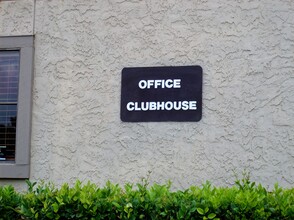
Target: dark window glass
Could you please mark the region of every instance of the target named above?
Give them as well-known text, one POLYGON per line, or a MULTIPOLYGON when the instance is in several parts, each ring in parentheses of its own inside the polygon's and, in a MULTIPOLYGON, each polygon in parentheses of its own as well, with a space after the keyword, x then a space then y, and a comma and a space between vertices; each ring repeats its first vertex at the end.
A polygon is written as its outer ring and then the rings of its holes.
POLYGON ((16 128, 17 109, 18 87, 19 75, 20 53, 19 51, 0 51, 0 160, 14 161, 15 159, 16 128))

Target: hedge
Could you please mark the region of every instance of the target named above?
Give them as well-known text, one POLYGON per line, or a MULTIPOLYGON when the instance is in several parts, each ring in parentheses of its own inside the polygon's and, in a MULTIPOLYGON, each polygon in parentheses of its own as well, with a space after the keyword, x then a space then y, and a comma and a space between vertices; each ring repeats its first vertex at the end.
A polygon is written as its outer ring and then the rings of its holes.
POLYGON ((185 190, 172 191, 170 182, 164 185, 154 184, 150 186, 145 182, 135 185, 131 184, 127 184, 121 187, 117 184, 107 183, 104 187, 100 187, 90 182, 83 184, 78 180, 72 188, 68 184, 64 184, 59 188, 55 187, 52 183, 32 183, 28 181, 28 191, 21 193, 17 192, 13 187, 9 185, 0 187, 0 219, 74 219, 155 219, 258 219, 294 219, 294 188, 289 189, 281 188, 276 184, 272 191, 268 191, 261 184, 257 185, 247 179, 243 179, 231 187, 214 187, 208 182, 200 186, 192 186, 185 190))

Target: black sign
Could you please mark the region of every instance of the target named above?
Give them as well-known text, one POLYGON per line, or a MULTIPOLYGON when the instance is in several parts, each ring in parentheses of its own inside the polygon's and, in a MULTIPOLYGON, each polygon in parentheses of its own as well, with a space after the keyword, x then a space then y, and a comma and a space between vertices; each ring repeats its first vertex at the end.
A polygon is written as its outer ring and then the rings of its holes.
POLYGON ((150 122, 173 121, 199 121, 202 116, 202 68, 199 66, 180 66, 178 67, 147 67, 125 68, 122 71, 121 104, 121 120, 127 122, 150 122))

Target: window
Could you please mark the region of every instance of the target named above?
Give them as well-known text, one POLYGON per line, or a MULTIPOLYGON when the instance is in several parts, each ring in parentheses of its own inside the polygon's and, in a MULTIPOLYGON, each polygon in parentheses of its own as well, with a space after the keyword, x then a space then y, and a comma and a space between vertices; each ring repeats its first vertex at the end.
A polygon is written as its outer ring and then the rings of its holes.
POLYGON ((31 117, 32 87, 33 65, 33 36, 21 36, 17 37, 0 37, 0 178, 29 178, 30 164, 30 151, 31 117))
POLYGON ((0 161, 14 161, 15 159, 16 126, 17 112, 18 85, 19 73, 19 51, 0 51, 0 161))

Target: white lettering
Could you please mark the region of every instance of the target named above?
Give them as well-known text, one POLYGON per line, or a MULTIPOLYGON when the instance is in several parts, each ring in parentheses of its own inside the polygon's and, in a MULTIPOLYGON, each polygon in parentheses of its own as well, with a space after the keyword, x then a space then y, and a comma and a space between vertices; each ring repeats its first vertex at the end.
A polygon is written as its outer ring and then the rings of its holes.
POLYGON ((149 110, 156 110, 156 102, 150 102, 149 106, 149 110))
POLYGON ((182 109, 184 110, 188 110, 189 106, 189 102, 187 101, 183 101, 182 104, 182 109))
POLYGON ((134 103, 133 102, 129 102, 127 105, 127 110, 129 111, 133 111, 134 109, 134 103))
POLYGON ((173 86, 173 80, 169 79, 167 81, 166 79, 165 86, 165 87, 170 88, 174 87, 173 86))
POLYGON ((165 109, 167 110, 171 110, 173 107, 173 103, 169 101, 165 103, 165 109))
POLYGON ((179 110, 185 110, 183 111, 190 110, 197 110, 197 101, 169 101, 165 102, 129 102, 126 107, 128 111, 145 111, 152 110, 150 111, 157 110, 168 110, 166 111, 174 110, 178 111, 179 110))
POLYGON ((152 85, 153 87, 154 84, 154 80, 147 80, 147 88, 150 89, 152 85))
POLYGON ((141 80, 138 85, 140 89, 145 89, 147 85, 147 82, 145 80, 141 80))
POLYGON ((176 110, 180 110, 181 108, 181 104, 180 100, 179 102, 176 102, 175 100, 174 105, 174 109, 176 110), (177 104, 177 103, 178 103, 178 107, 177 104))
POLYGON ((162 102, 157 102, 157 110, 164 110, 164 104, 166 103, 162 102))
POLYGON ((148 89, 153 88, 157 89, 158 88, 181 88, 181 79, 169 79, 163 80, 157 79, 155 80, 140 80, 138 84, 139 88, 142 89, 148 89))
POLYGON ((197 101, 190 101, 189 104, 189 109, 192 110, 197 110, 197 105, 196 107, 197 101))
POLYGON ((174 88, 181 88, 181 79, 174 79, 174 88))
POLYGON ((155 80, 155 83, 154 88, 157 88, 161 85, 162 81, 163 80, 155 80))
POLYGON ((141 107, 143 111, 147 111, 149 106, 149 102, 142 102, 141 107))
POLYGON ((135 102, 135 111, 140 111, 141 109, 142 108, 138 107, 138 102, 135 102))

